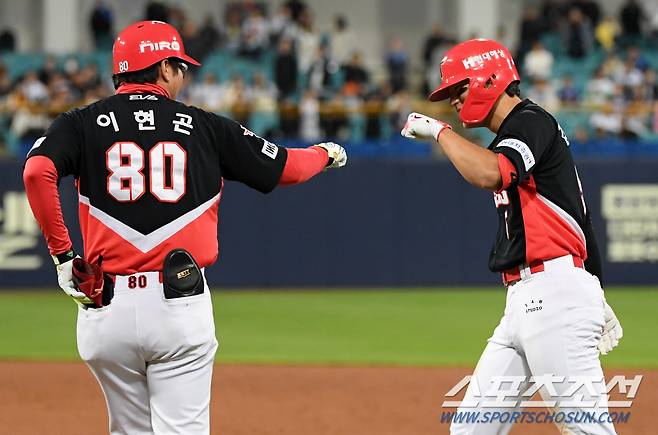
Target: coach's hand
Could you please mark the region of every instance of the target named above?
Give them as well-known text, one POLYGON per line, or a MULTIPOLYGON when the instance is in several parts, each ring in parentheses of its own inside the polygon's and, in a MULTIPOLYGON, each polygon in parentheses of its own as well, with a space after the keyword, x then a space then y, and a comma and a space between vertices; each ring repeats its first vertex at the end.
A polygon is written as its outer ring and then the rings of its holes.
POLYGON ((400 134, 405 137, 422 140, 438 140, 439 134, 445 129, 452 129, 450 125, 446 123, 415 112, 410 114, 409 114, 405 125, 400 134))
POLYGON ((319 147, 325 150, 329 156, 329 160, 326 167, 329 168, 339 168, 345 166, 347 162, 347 154, 344 148, 336 143, 331 142, 327 142, 314 145, 314 146, 319 147))
POLYGON ((58 279, 58 284, 66 294, 72 297, 74 301, 81 305, 92 305, 94 302, 82 292, 77 289, 73 280, 73 258, 80 258, 78 255, 72 254, 68 260, 61 262, 55 260, 58 279))
POLYGON ((619 321, 611 307, 605 301, 604 316, 605 326, 600 340, 597 347, 602 355, 607 355, 614 348, 618 345, 619 341, 623 336, 623 330, 619 321))

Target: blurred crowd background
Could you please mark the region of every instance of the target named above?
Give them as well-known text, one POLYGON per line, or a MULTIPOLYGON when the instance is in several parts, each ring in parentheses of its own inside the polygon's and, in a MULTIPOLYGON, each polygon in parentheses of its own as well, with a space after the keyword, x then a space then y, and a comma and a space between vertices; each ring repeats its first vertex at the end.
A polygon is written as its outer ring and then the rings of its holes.
MULTIPOLYGON (((301 0, 261 1, 244 0, 224 3, 216 15, 209 15, 203 20, 194 20, 188 12, 195 2, 148 2, 141 15, 143 19, 168 21, 180 30, 187 52, 204 64, 187 76, 189 83, 179 100, 237 119, 255 132, 289 146, 330 139, 345 143, 354 155, 441 158, 429 144, 413 144, 398 137, 407 114, 414 109, 439 117, 458 127, 460 123, 446 104, 428 104, 426 94, 440 82, 440 61, 447 50, 458 38, 438 25, 417 29, 425 35, 419 46, 406 46, 400 37, 387 37, 375 68, 364 60, 368 47, 359 43, 355 30, 359 25, 347 10, 336 12, 329 29, 316 26, 313 7, 301 0)), ((658 4, 622 0, 614 14, 594 0, 545 0, 524 5, 520 20, 506 21, 498 26, 496 38, 511 48, 522 76, 522 94, 554 113, 571 140, 575 152, 587 155, 658 155, 658 4)), ((118 28, 112 1, 97 1, 86 19, 94 48, 85 52, 57 56, 18 50, 20 36, 9 26, 0 29, 0 156, 21 158, 58 113, 111 95, 111 47, 118 28)), ((480 129, 465 132, 485 145, 492 135, 480 129)))

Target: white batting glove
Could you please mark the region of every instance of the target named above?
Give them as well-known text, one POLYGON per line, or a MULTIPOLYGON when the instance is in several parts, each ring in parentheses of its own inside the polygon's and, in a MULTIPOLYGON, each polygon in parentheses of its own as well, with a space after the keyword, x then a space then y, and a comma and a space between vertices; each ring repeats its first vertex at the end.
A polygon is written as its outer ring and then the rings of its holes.
POLYGON ((439 134, 445 129, 452 129, 450 125, 446 123, 415 112, 410 114, 409 114, 405 125, 401 132, 402 136, 415 139, 424 140, 432 139, 433 140, 438 140, 439 134))
POLYGON ((326 142, 324 143, 313 145, 322 148, 327 152, 329 157, 329 161, 326 168, 339 168, 345 166, 347 162, 347 154, 344 148, 336 143, 330 142, 326 142))
POLYGON ((623 336, 623 330, 619 321, 612 309, 606 300, 604 310, 604 314, 605 326, 600 340, 597 347, 602 355, 607 355, 614 348, 618 345, 619 341, 623 336))
POLYGON ((84 307, 84 305, 91 305, 95 303, 87 297, 84 293, 77 290, 73 281, 73 275, 72 271, 74 258, 80 258, 80 256, 76 256, 65 262, 56 265, 59 285, 65 293, 74 299, 74 301, 84 307))

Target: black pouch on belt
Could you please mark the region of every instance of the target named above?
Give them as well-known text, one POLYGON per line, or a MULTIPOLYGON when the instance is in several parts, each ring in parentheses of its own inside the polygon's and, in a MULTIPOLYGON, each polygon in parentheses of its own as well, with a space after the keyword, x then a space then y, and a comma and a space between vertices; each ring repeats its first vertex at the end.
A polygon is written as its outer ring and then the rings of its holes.
POLYGON ((204 279, 200 269, 190 253, 183 249, 174 249, 166 255, 163 265, 163 281, 164 295, 166 299, 170 299, 191 296, 204 293, 204 279))

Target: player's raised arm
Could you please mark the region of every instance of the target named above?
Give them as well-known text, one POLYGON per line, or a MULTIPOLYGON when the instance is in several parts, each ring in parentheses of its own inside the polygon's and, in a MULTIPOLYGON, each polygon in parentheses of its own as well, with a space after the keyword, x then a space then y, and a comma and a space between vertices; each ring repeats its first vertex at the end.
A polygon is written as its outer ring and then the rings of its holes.
POLYGON ((241 182, 264 193, 270 192, 278 185, 289 185, 303 183, 327 168, 338 168, 344 166, 347 162, 347 155, 345 149, 340 145, 330 142, 317 144, 307 148, 289 148, 281 147, 265 139, 258 136, 245 127, 232 120, 218 116, 212 114, 212 121, 220 139, 218 143, 220 162, 224 178, 241 182))
POLYGON ((453 132, 449 124, 418 113, 410 113, 401 134, 406 137, 423 140, 433 139, 439 143, 447 156, 467 182, 477 187, 494 191, 499 190, 502 184, 502 179, 496 154, 470 141, 457 133, 453 132))

